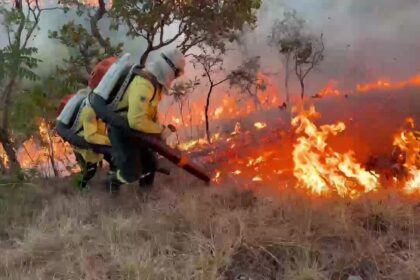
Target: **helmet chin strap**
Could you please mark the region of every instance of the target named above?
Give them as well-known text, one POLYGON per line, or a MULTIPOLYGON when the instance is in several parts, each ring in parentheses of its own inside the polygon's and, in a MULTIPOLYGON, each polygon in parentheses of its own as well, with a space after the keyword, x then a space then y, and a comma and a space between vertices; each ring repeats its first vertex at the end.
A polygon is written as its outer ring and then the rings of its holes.
POLYGON ((173 62, 164 54, 162 53, 161 55, 163 59, 164 59, 174 72, 175 76, 175 78, 179 77, 181 73, 181 70, 177 68, 173 62))

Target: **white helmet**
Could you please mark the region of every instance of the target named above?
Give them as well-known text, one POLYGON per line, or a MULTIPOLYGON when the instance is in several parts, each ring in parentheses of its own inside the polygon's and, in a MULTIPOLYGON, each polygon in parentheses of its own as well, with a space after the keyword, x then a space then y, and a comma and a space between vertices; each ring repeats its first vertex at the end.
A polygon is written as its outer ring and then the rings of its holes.
POLYGON ((175 48, 173 48, 162 52, 149 63, 145 65, 145 70, 149 72, 155 76, 160 84, 161 84, 167 92, 169 90, 173 81, 184 73, 185 62, 185 58, 181 51, 175 48))

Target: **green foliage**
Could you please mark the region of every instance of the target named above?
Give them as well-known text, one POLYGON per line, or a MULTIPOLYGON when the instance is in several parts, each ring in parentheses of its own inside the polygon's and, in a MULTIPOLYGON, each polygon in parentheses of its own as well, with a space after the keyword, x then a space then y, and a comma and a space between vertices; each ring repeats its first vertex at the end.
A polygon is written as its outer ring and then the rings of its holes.
POLYGON ((260 62, 260 57, 256 56, 247 60, 240 66, 229 75, 230 86, 233 87, 239 88, 241 92, 249 93, 247 94, 252 95, 256 95, 258 90, 265 91, 267 86, 266 82, 258 77, 258 73, 261 67, 260 62))
POLYGON ((34 57, 37 53, 39 49, 32 47, 28 47, 27 44, 30 36, 37 25, 37 22, 32 20, 30 16, 25 16, 22 10, 14 9, 7 9, 4 7, 0 7, 0 15, 4 20, 4 24, 6 31, 8 44, 0 50, 0 83, 8 78, 27 79, 33 81, 37 80, 38 76, 32 70, 37 67, 40 60, 34 57), (26 31, 26 35, 22 36, 24 30, 26 31))
MULTIPOLYGON (((73 87, 77 86, 79 87, 86 84, 90 73, 95 64, 101 60, 112 55, 118 55, 122 52, 123 42, 113 46, 109 38, 103 38, 99 31, 98 22, 107 12, 104 6, 100 6, 96 8, 86 6, 75 0, 66 0, 62 2, 67 8, 64 13, 68 12, 69 7, 75 7, 78 16, 85 16, 90 22, 90 30, 84 25, 71 21, 65 24, 58 30, 49 32, 49 38, 56 40, 67 47, 71 53, 69 59, 64 59, 62 65, 57 67, 57 74, 64 80, 73 87)), ((98 0, 98 4, 105 3, 101 0, 98 0)))
POLYGON ((240 30, 246 22, 252 27, 256 21, 255 11, 260 7, 261 1, 257 0, 219 1, 220 0, 202 1, 180 1, 174 0, 164 1, 142 0, 114 0, 111 15, 115 19, 114 27, 124 23, 128 28, 127 35, 134 37, 142 37, 147 40, 150 52, 172 43, 178 40, 178 47, 182 49, 185 54, 192 47, 202 44, 225 51, 224 39, 233 39, 236 32, 240 30), (173 24, 179 29, 169 38, 167 28, 173 24))
POLYGON ((60 101, 61 97, 74 91, 75 90, 54 76, 49 77, 49 78, 42 80, 35 84, 28 90, 24 90, 19 94, 18 98, 14 99, 10 120, 11 124, 14 129, 15 136, 18 142, 27 139, 28 136, 36 134, 38 127, 40 118, 43 118, 47 120, 55 120, 57 108, 60 101))
POLYGON ((37 53, 39 49, 30 47, 26 48, 19 48, 15 45, 7 46, 0 50, 0 81, 4 80, 4 79, 16 76, 21 79, 26 79, 32 81, 36 81, 39 77, 33 71, 34 67, 35 69, 40 61, 40 60, 34 57, 37 53))
POLYGON ((292 10, 288 10, 283 13, 283 18, 281 21, 277 21, 273 26, 269 38, 269 44, 274 47, 277 48, 280 53, 285 55, 293 53, 297 49, 301 48, 304 35, 305 21, 297 16, 296 11, 292 10))
MULTIPOLYGON (((67 81, 72 86, 81 86, 87 82, 88 76, 96 62, 109 56, 107 55, 92 34, 81 24, 77 24, 73 21, 64 24, 58 31, 49 31, 49 38, 57 40, 61 43, 69 48, 70 52, 70 56, 68 59, 64 59, 62 65, 57 67, 57 73, 62 79, 67 81)), ((115 48, 115 54, 121 53, 122 43, 115 48)))
POLYGON ((170 95, 173 96, 175 101, 178 102, 182 102, 189 94, 193 93, 196 88, 200 83, 196 76, 195 78, 187 81, 178 82, 174 84, 170 91, 170 95))
POLYGON ((272 28, 271 34, 269 37, 269 44, 274 47, 286 58, 285 73, 287 99, 289 103, 288 88, 288 80, 289 64, 293 59, 294 68, 296 76, 300 83, 301 89, 301 99, 303 99, 305 92, 304 81, 307 76, 324 58, 324 51, 323 34, 319 38, 311 34, 306 34, 306 28, 305 21, 297 16, 297 12, 293 10, 291 11, 285 11, 282 20, 275 23, 272 28))

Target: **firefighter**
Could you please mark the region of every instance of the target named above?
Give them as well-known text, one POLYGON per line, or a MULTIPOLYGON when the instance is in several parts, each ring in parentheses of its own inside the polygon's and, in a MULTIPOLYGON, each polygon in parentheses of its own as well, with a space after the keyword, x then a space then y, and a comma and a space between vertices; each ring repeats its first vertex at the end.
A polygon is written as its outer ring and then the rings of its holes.
MULTIPOLYGON (((86 103, 81 109, 76 128, 76 134, 84 138, 88 143, 93 144, 107 146, 111 145, 110 141, 108 137, 105 123, 98 119, 95 112, 89 103, 86 97, 86 103)), ((97 153, 91 150, 74 147, 74 152, 78 163, 81 168, 82 177, 78 186, 82 189, 86 189, 89 180, 93 178, 97 170, 97 167, 100 162, 105 159, 108 163, 110 167, 108 174, 109 178, 112 176, 114 168, 111 157, 110 148, 109 152, 97 153)), ((88 88, 85 89, 86 96, 97 86, 108 69, 117 59, 116 57, 110 57, 97 64, 91 74, 88 84, 88 88)))
MULTIPOLYGON (((158 105, 162 98, 162 94, 167 94, 172 82, 184 73, 185 59, 183 54, 178 49, 171 49, 162 52, 149 63, 145 66, 140 75, 136 75, 128 86, 121 100, 117 105, 116 112, 127 118, 129 125, 131 129, 145 133, 156 134, 165 141, 176 129, 172 125, 164 126, 158 122, 158 105)), ((117 193, 121 185, 138 181, 140 188, 145 191, 149 191, 153 185, 157 166, 157 159, 155 153, 149 148, 144 145, 138 138, 131 136, 121 128, 113 126, 109 126, 109 135, 112 145, 112 153, 118 170, 111 180, 110 187, 110 193, 117 193)))

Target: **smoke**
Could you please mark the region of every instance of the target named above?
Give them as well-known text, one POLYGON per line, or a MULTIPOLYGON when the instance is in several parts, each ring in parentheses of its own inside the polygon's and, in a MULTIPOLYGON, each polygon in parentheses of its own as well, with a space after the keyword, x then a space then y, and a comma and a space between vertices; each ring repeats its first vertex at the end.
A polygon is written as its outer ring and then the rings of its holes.
MULTIPOLYGON (((316 92, 330 79, 338 80, 340 86, 347 88, 353 88, 356 83, 373 80, 380 77, 402 79, 414 74, 420 72, 420 58, 418 51, 420 44, 420 18, 418 14, 420 7, 420 0, 316 0, 263 0, 263 4, 258 14, 257 28, 253 31, 244 36, 245 45, 239 48, 240 53, 249 57, 260 55, 264 71, 271 73, 280 86, 283 71, 279 54, 273 49, 268 46, 267 37, 274 22, 282 18, 283 10, 288 9, 294 9, 307 23, 308 29, 315 34, 324 34, 326 47, 325 60, 322 64, 308 79, 308 87, 310 92, 316 92)), ((88 22, 72 13, 64 14, 60 11, 48 11, 41 17, 40 29, 32 44, 39 48, 39 57, 44 61, 40 66, 39 75, 46 75, 70 55, 66 47, 48 38, 48 31, 57 29, 70 20, 74 20, 88 26, 88 22)), ((127 38, 124 30, 114 31, 109 31, 109 23, 106 19, 101 21, 101 29, 105 36, 109 36, 113 42, 125 42, 124 50, 133 54, 133 59, 137 60, 145 47, 144 40, 127 38)), ((238 47, 227 58, 231 65, 237 65, 238 59, 238 47)), ((5 37, 2 30, 1 42, 4 46, 5 37)))
POLYGON ((307 23, 308 29, 315 34, 324 34, 326 48, 325 60, 312 76, 308 78, 309 89, 313 91, 320 89, 330 78, 338 81, 343 88, 352 88, 357 83, 374 80, 380 77, 395 79, 403 79, 420 71, 420 58, 418 54, 420 34, 418 27, 420 23, 420 18, 417 12, 420 8, 420 0, 402 0, 398 1, 390 0, 321 0, 317 1, 309 0, 296 1, 292 0, 265 0, 259 14, 259 20, 257 29, 247 36, 248 51, 255 55, 262 55, 267 68, 282 73, 279 56, 267 47, 267 37, 274 21, 282 18, 284 9, 294 9, 307 23))

